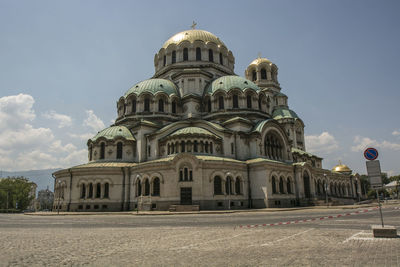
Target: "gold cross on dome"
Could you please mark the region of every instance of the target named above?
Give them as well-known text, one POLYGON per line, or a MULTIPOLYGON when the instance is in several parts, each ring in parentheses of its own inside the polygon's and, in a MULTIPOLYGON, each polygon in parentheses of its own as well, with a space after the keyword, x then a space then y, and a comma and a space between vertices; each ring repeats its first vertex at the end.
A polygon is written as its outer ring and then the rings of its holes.
POLYGON ((258 52, 258 58, 261 58, 261 52, 258 52))
POLYGON ((193 23, 191 26, 192 29, 196 29, 195 28, 197 24, 194 20, 193 23))

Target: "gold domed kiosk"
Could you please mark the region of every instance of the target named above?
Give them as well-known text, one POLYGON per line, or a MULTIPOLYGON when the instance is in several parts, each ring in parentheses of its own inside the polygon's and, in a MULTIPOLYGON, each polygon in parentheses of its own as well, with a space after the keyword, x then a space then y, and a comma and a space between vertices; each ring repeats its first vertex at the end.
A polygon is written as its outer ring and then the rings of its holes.
POLYGON ((339 164, 333 167, 332 170, 332 171, 341 173, 346 174, 351 174, 352 172, 352 170, 346 165, 341 163, 341 161, 339 161, 339 164))
POLYGON ((260 57, 250 61, 243 78, 234 73, 235 60, 233 54, 219 37, 205 30, 193 29, 182 31, 167 39, 154 57, 155 73, 143 81, 132 83, 128 90, 121 89, 121 96, 116 103, 116 122, 87 141, 89 162, 55 172, 55 208, 64 211, 101 211, 164 210, 235 209, 302 206, 318 204, 320 199, 325 199, 325 193, 337 200, 355 201, 359 190, 348 167, 344 165, 336 166, 332 171, 322 168, 322 158, 307 152, 304 140, 304 122, 299 118, 301 114, 290 109, 287 96, 283 93, 278 81, 278 67, 268 59, 260 57))

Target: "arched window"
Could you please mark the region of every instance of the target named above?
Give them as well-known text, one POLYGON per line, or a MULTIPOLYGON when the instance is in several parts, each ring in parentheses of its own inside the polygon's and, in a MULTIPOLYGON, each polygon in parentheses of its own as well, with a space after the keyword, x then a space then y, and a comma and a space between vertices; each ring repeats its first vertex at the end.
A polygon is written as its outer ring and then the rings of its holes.
POLYGON ((291 188, 291 182, 289 178, 287 180, 287 193, 290 194, 292 193, 291 188))
POLYGON ((282 144, 281 139, 274 133, 268 133, 265 138, 264 143, 264 148, 265 154, 268 158, 278 160, 282 160, 283 158, 283 152, 284 148, 282 144))
POLYGON ((237 177, 235 183, 235 192, 237 195, 241 194, 241 184, 240 179, 241 178, 237 177))
POLYGON ((117 145, 117 156, 116 154, 117 159, 122 159, 123 151, 123 146, 122 142, 118 142, 117 145))
POLYGON ((158 104, 158 111, 160 112, 164 112, 164 103, 163 99, 159 99, 158 104))
POLYGON ((153 190, 152 195, 155 196, 160 196, 160 180, 157 176, 153 181, 153 190))
POLYGON ((208 150, 209 146, 208 142, 205 142, 204 147, 204 152, 207 153, 208 153, 209 149, 208 150))
POLYGON ((221 177, 217 176, 215 176, 214 179, 214 195, 221 195, 222 193, 222 181, 221 177))
POLYGON ((91 182, 89 185, 89 191, 88 198, 93 198, 93 185, 91 182))
POLYGON ((181 151, 182 153, 185 152, 185 141, 181 141, 181 151))
POLYGON ((136 99, 133 99, 132 102, 132 113, 136 113, 136 99))
POLYGON ((262 107, 263 95, 260 95, 258 99, 258 107, 260 111, 262 111, 262 107))
POLYGON ((209 98, 207 102, 207 111, 210 112, 211 112, 211 99, 209 98))
POLYGON ((175 99, 172 103, 172 113, 175 114, 176 114, 176 103, 175 99))
POLYGON ((223 57, 222 53, 219 53, 219 60, 221 65, 223 65, 223 57))
POLYGON ((92 149, 93 149, 91 144, 89 147, 89 161, 92 161, 92 149))
POLYGON ((150 194, 150 184, 148 179, 146 179, 145 182, 145 190, 144 195, 147 196, 150 194))
POLYGON ((219 110, 225 109, 224 108, 224 97, 223 96, 219 96, 218 100, 219 106, 219 110))
POLYGON ((310 182, 310 178, 307 172, 304 172, 303 176, 304 188, 304 193, 306 198, 311 198, 311 193, 310 182))
POLYGON ((201 61, 201 48, 197 47, 196 50, 196 61, 201 61))
POLYGON ((98 183, 96 185, 96 198, 100 198, 101 196, 101 185, 102 184, 98 183))
POLYGON ((184 170, 180 169, 179 176, 179 181, 183 181, 183 171, 184 170))
POLYGON ((188 48, 184 48, 183 51, 183 61, 188 61, 188 48))
POLYGON ((176 51, 174 51, 176 50, 172 51, 172 56, 171 60, 172 64, 175 63, 176 63, 176 51))
POLYGON ((250 108, 248 109, 252 108, 252 99, 251 95, 247 95, 246 99, 247 101, 247 108, 250 108))
POLYGON ((166 64, 166 56, 164 54, 163 59, 163 66, 167 65, 166 64))
POLYGON ((87 185, 83 184, 81 186, 81 197, 83 200, 86 196, 86 186, 87 185))
POLYGON ((150 100, 149 98, 145 98, 144 103, 144 112, 149 112, 150 110, 150 100))
POLYGON ((103 141, 100 145, 100 159, 104 159, 105 157, 105 144, 103 141))
POLYGON ((210 142, 210 153, 213 154, 213 144, 214 143, 210 142))
POLYGON ((272 178, 272 193, 275 194, 277 193, 276 188, 276 180, 274 176, 272 178))
POLYGON ((211 49, 209 49, 209 60, 210 62, 214 62, 213 54, 213 50, 211 49))
POLYGON ((252 75, 252 81, 256 81, 257 79, 257 74, 255 70, 253 70, 252 75))
POLYGON ((141 196, 142 194, 142 189, 141 182, 138 178, 137 183, 137 196, 141 196))
POLYGON ((109 198, 109 183, 105 183, 104 186, 104 192, 103 197, 105 198, 109 198))
POLYGON ((284 192, 284 186, 283 179, 284 178, 280 177, 279 184, 279 191, 282 195, 284 192))
POLYGON ((188 169, 189 168, 184 168, 184 181, 188 181, 189 180, 188 169))
POLYGON ((195 139, 193 148, 194 152, 198 152, 198 141, 196 140, 195 139))
POLYGON ((233 108, 239 108, 238 99, 238 95, 234 94, 233 97, 233 108))
POLYGON ((226 180, 225 187, 225 191, 227 195, 231 195, 232 193, 232 178, 228 176, 226 180))
POLYGON ((267 74, 266 69, 262 68, 264 69, 261 69, 261 79, 267 79, 267 74))

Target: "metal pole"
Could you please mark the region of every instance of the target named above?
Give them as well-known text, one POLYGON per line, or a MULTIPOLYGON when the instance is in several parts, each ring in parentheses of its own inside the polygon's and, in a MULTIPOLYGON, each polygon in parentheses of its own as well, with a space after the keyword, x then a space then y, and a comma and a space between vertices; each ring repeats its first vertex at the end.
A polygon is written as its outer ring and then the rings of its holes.
POLYGON ((378 189, 376 189, 376 192, 378 201, 379 209, 381 220, 382 227, 384 228, 383 216, 382 214, 381 205, 379 197, 378 189))

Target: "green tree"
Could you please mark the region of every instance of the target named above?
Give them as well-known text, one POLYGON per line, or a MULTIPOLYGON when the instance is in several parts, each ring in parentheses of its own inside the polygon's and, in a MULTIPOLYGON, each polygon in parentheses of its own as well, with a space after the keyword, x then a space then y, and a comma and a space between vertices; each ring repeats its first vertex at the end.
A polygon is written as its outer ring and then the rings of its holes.
POLYGON ((8 177, 0 179, 0 209, 17 209, 22 210, 26 209, 34 198, 30 193, 32 188, 32 183, 27 179, 23 177, 8 177))

